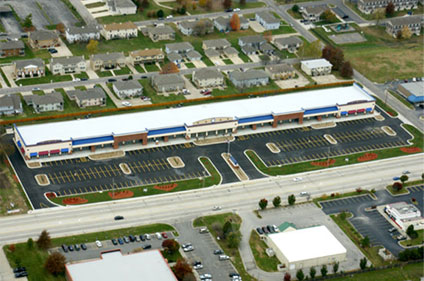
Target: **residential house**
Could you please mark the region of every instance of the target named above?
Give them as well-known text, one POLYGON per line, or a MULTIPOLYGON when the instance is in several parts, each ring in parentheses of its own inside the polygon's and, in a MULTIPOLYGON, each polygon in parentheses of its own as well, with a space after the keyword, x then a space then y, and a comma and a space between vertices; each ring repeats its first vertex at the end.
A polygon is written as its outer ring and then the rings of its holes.
POLYGON ((105 1, 108 7, 109 11, 112 15, 125 15, 136 14, 137 10, 137 7, 132 0, 104 0, 105 1))
POLYGON ((171 53, 167 54, 167 57, 169 61, 174 63, 179 67, 180 67, 180 63, 183 62, 183 58, 180 54, 176 53, 171 53))
POLYGON ((79 73, 84 72, 87 70, 86 63, 84 56, 74 56, 70 57, 63 57, 51 58, 50 61, 50 71, 55 75, 57 74, 62 75, 72 73, 79 73))
POLYGON ((276 18, 274 15, 267 11, 263 11, 256 13, 255 17, 258 22, 263 26, 265 30, 275 30, 280 28, 280 19, 276 18))
POLYGON ((246 88, 254 86, 260 86, 267 85, 269 82, 269 75, 264 71, 262 70, 250 69, 243 72, 238 70, 233 71, 229 73, 229 78, 230 80, 236 87, 241 88, 246 88))
POLYGON ((159 74, 157 75, 152 77, 151 81, 152 87, 158 91, 159 92, 168 92, 179 91, 185 88, 185 82, 183 78, 179 75, 177 74, 159 74))
POLYGON ((384 9, 387 7, 388 3, 392 2, 393 3, 395 7, 395 11, 405 10, 409 10, 418 8, 418 0, 358 0, 357 2, 357 6, 360 11, 366 14, 370 14, 374 13, 377 9, 384 9))
POLYGON ((68 96, 70 100, 75 100, 75 101, 80 108, 83 108, 93 106, 105 106, 106 104, 106 96, 102 88, 98 87, 94 87, 96 88, 92 88, 85 90, 75 90, 67 91, 67 96, 68 96))
POLYGON ((315 22, 320 20, 320 17, 322 13, 328 9, 327 5, 319 5, 315 6, 310 6, 304 7, 301 11, 303 18, 311 22, 315 22))
POLYGON ((168 54, 173 53, 177 53, 183 55, 187 54, 189 52, 194 50, 194 47, 188 42, 182 42, 178 43, 174 43, 166 44, 165 47, 165 52, 168 54))
POLYGON ((132 22, 127 22, 123 23, 117 23, 107 24, 103 25, 103 28, 100 33, 106 39, 104 40, 119 39, 127 39, 135 37, 139 36, 138 35, 138 29, 136 25, 132 22))
POLYGON ((264 43, 259 46, 259 50, 264 54, 271 56, 271 55, 275 54, 275 50, 273 46, 270 43, 266 42, 264 43))
POLYGON ((3 115, 21 114, 23 111, 23 109, 20 97, 18 94, 9 94, 5 95, 1 95, 0 98, 0 114, 3 115))
POLYGON ((165 57, 163 51, 160 49, 144 49, 146 50, 141 50, 133 51, 129 53, 129 58, 133 65, 148 63, 150 63, 163 62, 165 57))
POLYGON ((211 49, 218 50, 222 50, 226 48, 231 46, 231 43, 226 39, 213 39, 211 40, 207 40, 203 41, 202 46, 202 47, 204 50, 211 49))
POLYGON ((252 55, 257 54, 258 49, 253 47, 249 45, 245 45, 241 47, 241 50, 244 54, 248 55, 252 55))
POLYGON ((25 78, 38 77, 45 76, 45 65, 43 60, 39 58, 35 58, 33 59, 21 60, 15 61, 13 62, 14 66, 14 74, 15 78, 25 78))
POLYGON ((206 49, 204 52, 207 57, 211 59, 215 59, 220 57, 220 52, 219 52, 214 49, 206 49))
POLYGON ((134 80, 131 80, 127 81, 118 81, 112 84, 114 85, 112 86, 114 91, 118 96, 120 99, 127 98, 141 96, 143 92, 143 88, 138 81, 134 80))
POLYGON ((114 52, 115 53, 111 53, 95 54, 90 56, 90 65, 93 70, 100 70, 103 68, 107 70, 116 68, 117 67, 124 67, 125 65, 125 58, 124 53, 114 52))
POLYGON ((208 19, 203 19, 201 20, 189 21, 179 22, 177 25, 178 29, 185 35, 190 36, 188 35, 193 35, 197 36, 199 32, 200 31, 196 31, 196 26, 199 25, 204 24, 205 28, 205 34, 213 33, 214 29, 214 24, 208 19))
MULTIPOLYGON (((232 30, 230 24, 230 17, 219 17, 215 18, 213 23, 215 27, 218 31, 223 32, 228 32, 232 30)), ((241 30, 245 30, 249 28, 249 21, 245 18, 241 16, 239 16, 240 22, 240 28, 241 30)))
POLYGON ((195 85, 199 88, 212 87, 216 87, 223 86, 224 84, 224 75, 219 71, 215 69, 210 69, 205 68, 194 71, 194 72, 192 76, 192 80, 195 85))
POLYGON ((391 19, 386 22, 386 32, 396 38, 405 26, 408 27, 412 34, 415 35, 419 36, 421 32, 421 16, 407 16, 405 17, 400 17, 391 19))
POLYGON ((161 41, 164 40, 175 40, 175 33, 174 29, 169 26, 158 26, 154 27, 151 27, 147 28, 147 34, 152 41, 155 42, 161 41))
POLYGON ((5 17, 14 15, 13 14, 13 12, 10 6, 3 5, 5 6, 0 6, 0 16, 5 17))
POLYGON ((327 75, 331 73, 332 68, 332 64, 328 61, 325 59, 312 59, 314 60, 309 60, 301 61, 301 69, 307 74, 311 76, 316 76, 327 75))
POLYGON ((227 47, 222 51, 224 55, 225 55, 229 58, 233 57, 237 57, 239 52, 238 51, 238 50, 231 46, 229 47, 227 47))
POLYGON ((195 50, 191 50, 193 51, 189 51, 186 55, 187 59, 191 61, 197 61, 201 60, 202 57, 200 53, 195 50))
POLYGON ((242 47, 248 45, 246 46, 250 46, 258 50, 259 50, 260 45, 264 44, 266 41, 262 35, 249 35, 251 36, 247 36, 239 37, 238 42, 239 46, 242 47))
POLYGON ((25 46, 23 42, 18 40, 19 41, 13 41, 15 40, 11 41, 8 41, 0 43, 0 56, 3 57, 22 56, 26 55, 25 54, 25 46))
POLYGON ((45 30, 38 30, 30 32, 29 31, 28 40, 29 43, 32 48, 42 49, 45 48, 51 48, 55 47, 60 46, 59 36, 58 35, 55 31, 45 30))
POLYGON ((87 42, 90 40, 99 40, 100 38, 100 33, 101 27, 97 25, 89 25, 80 27, 75 26, 71 26, 65 29, 65 36, 68 43, 83 42, 87 42))
POLYGON ((24 99, 28 106, 32 106, 34 110, 36 113, 40 113, 52 111, 63 111, 64 107, 64 100, 62 94, 59 92, 53 91, 55 92, 48 93, 44 95, 30 95, 24 96, 24 99))
POLYGON ((295 78, 296 73, 295 72, 294 66, 284 63, 280 64, 272 65, 265 67, 265 72, 274 80, 283 80, 295 78))
POLYGON ((303 41, 298 37, 296 36, 289 36, 291 37, 280 38, 274 39, 273 44, 280 50, 288 50, 288 52, 293 53, 299 48, 303 45, 303 41))

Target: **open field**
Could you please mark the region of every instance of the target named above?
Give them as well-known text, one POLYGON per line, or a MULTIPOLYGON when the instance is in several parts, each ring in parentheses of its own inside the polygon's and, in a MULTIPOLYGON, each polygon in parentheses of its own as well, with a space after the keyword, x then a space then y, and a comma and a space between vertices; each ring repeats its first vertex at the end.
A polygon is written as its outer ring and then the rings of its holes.
POLYGON ((259 236, 255 230, 252 230, 251 235, 249 240, 249 244, 252 250, 256 263, 260 269, 261 269, 268 272, 274 272, 278 271, 277 267, 280 263, 277 257, 275 256, 270 257, 266 254, 265 250, 268 248, 264 241, 261 240, 259 236))

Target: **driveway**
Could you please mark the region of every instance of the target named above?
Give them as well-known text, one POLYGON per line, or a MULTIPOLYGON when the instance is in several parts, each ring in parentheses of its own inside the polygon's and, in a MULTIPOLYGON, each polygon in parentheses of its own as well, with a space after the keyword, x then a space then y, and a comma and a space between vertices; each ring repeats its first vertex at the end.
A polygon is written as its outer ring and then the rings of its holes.
POLYGON ((257 21, 249 21, 249 25, 251 29, 257 33, 261 33, 265 31, 265 28, 257 21))
POLYGON ((207 67, 205 63, 203 61, 199 60, 199 61, 196 60, 191 62, 194 64, 196 68, 202 68, 207 67))
POLYGON ((254 62, 261 62, 261 60, 258 55, 254 54, 256 55, 249 55, 248 57, 254 62))
POLYGON ((344 80, 336 78, 334 75, 330 74, 331 75, 317 76, 311 76, 311 78, 319 84, 325 84, 337 82, 344 81, 344 80))
POLYGON ((228 58, 234 63, 232 64, 242 64, 245 62, 238 56, 233 56, 231 57, 228 58))
POLYGON ((51 54, 52 57, 61 57, 70 56, 74 55, 72 53, 67 46, 62 40, 63 39, 59 38, 60 44, 60 46, 54 48, 59 52, 51 54))
POLYGON ((13 65, 6 65, 8 66, 3 66, 2 69, 5 75, 11 86, 12 87, 17 87, 17 85, 14 80, 14 69, 13 65))
POLYGON ((296 69, 296 73, 298 78, 293 79, 281 80, 274 80, 274 81, 279 87, 284 89, 287 88, 295 88, 296 86, 301 87, 309 84, 309 80, 307 79, 301 74, 296 69))

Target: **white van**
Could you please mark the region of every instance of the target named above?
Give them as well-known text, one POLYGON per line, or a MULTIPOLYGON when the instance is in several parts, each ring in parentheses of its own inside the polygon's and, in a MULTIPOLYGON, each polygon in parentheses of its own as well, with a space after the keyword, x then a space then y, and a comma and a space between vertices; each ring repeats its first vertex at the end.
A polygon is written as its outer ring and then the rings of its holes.
POLYGON ((160 240, 162 239, 162 235, 158 232, 155 234, 157 239, 160 240))

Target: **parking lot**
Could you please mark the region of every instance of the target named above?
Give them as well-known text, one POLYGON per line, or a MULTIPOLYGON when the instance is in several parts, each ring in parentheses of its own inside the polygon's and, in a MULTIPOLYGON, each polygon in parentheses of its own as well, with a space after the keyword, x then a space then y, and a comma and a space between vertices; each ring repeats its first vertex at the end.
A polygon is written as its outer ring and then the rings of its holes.
POLYGON ((404 249, 399 246, 395 237, 399 235, 398 231, 390 233, 388 230, 393 227, 391 223, 386 220, 376 209, 368 209, 374 206, 382 206, 397 202, 411 202, 411 198, 415 198, 418 203, 418 207, 421 211, 423 208, 423 202, 424 188, 423 184, 418 186, 408 187, 410 193, 394 197, 389 194, 386 190, 380 190, 375 193, 376 199, 373 198, 369 195, 362 195, 349 198, 333 200, 319 203, 323 206, 323 211, 327 214, 339 213, 343 211, 351 212, 354 215, 349 220, 362 236, 369 236, 371 245, 382 245, 395 255, 404 249))
POLYGON ((337 35, 333 35, 329 36, 330 39, 337 44, 349 44, 354 43, 365 42, 366 40, 367 39, 360 34, 356 32, 353 33, 341 34, 337 35))

